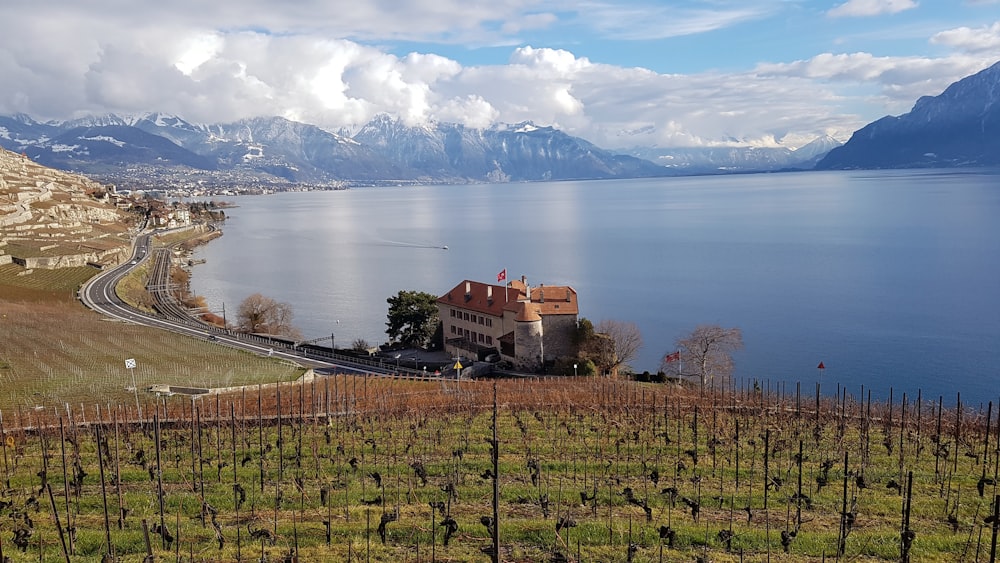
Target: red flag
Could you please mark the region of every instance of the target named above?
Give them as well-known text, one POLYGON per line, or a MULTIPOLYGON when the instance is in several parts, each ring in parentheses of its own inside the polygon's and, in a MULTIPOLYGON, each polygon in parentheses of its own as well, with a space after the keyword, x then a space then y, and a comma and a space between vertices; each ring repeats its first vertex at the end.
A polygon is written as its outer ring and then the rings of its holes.
POLYGON ((671 353, 666 355, 664 359, 666 363, 670 363, 672 362, 679 361, 680 359, 680 353, 678 350, 677 352, 671 353))
POLYGON ((498 283, 506 280, 506 269, 503 269, 502 271, 498 273, 497 277, 497 281, 498 283))

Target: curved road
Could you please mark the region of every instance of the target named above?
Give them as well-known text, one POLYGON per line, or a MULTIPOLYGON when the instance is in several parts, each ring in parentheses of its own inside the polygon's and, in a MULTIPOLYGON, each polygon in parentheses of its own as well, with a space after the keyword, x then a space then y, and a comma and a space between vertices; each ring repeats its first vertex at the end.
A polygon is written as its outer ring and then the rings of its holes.
POLYGON ((79 293, 80 300, 89 308, 106 316, 141 325, 162 329, 192 337, 212 340, 220 344, 242 349, 255 353, 288 359, 305 366, 326 372, 380 375, 389 374, 390 370, 377 367, 362 366, 340 361, 331 361, 307 355, 304 350, 282 347, 265 339, 216 328, 199 322, 192 318, 176 319, 148 314, 131 307, 118 298, 114 288, 122 278, 152 256, 151 238, 154 233, 145 233, 136 238, 131 258, 123 264, 95 276, 82 286, 79 293))

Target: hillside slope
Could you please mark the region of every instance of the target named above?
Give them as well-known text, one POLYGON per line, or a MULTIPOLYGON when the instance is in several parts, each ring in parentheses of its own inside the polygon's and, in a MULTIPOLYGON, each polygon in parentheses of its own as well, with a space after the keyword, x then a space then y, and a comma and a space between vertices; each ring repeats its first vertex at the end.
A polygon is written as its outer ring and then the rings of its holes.
POLYGON ((45 167, 22 155, 0 149, 0 265, 14 262, 26 268, 54 268, 117 263, 126 257, 129 246, 127 215, 116 207, 107 188, 84 177, 45 167))
POLYGON ((834 149, 817 164, 817 169, 900 168, 987 166, 1000 165, 1000 62, 987 69, 954 83, 938 96, 920 98, 909 113, 897 117, 887 116, 872 123, 857 131, 845 145, 834 149))

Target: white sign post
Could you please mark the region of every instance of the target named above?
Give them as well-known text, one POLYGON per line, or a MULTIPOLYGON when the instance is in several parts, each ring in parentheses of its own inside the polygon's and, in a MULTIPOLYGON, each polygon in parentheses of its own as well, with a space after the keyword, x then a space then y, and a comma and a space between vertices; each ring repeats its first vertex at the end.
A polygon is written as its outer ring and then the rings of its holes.
POLYGON ((125 367, 129 370, 131 374, 132 384, 132 389, 134 393, 137 409, 137 414, 139 419, 141 420, 141 408, 139 402, 136 383, 134 371, 137 366, 137 361, 133 358, 129 358, 125 360, 125 367))

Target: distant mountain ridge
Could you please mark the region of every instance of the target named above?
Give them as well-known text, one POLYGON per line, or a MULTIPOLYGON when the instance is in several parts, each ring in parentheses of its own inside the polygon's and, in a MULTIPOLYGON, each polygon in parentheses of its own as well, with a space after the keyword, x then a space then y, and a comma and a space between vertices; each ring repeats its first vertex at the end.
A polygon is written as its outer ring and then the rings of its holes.
POLYGON ((173 174, 182 178, 195 171, 207 178, 256 179, 273 182, 319 184, 335 182, 388 183, 394 182, 427 183, 506 182, 557 180, 628 178, 811 167, 799 151, 729 151, 724 154, 678 149, 673 154, 684 154, 685 167, 662 159, 662 154, 634 152, 630 155, 608 150, 549 126, 538 126, 530 122, 496 125, 482 130, 448 122, 408 126, 396 118, 381 113, 351 134, 331 132, 311 125, 276 117, 249 118, 226 124, 193 124, 179 117, 157 112, 123 116, 106 114, 61 122, 38 122, 26 115, 0 116, 0 147, 26 154, 43 165, 90 174, 111 181, 124 170, 141 170, 146 174, 173 174))
POLYGON ((24 152, 39 164, 101 175, 117 167, 146 166, 169 170, 234 171, 295 183, 416 181, 421 182, 488 182, 662 176, 670 171, 647 161, 607 151, 551 127, 536 127, 530 124, 481 130, 445 123, 412 128, 382 114, 360 129, 353 138, 278 117, 251 118, 225 124, 197 125, 175 116, 152 113, 133 116, 102 115, 63 122, 40 123, 24 115, 0 116, 0 146, 16 152, 24 152))
POLYGON ((394 117, 382 114, 354 131, 331 132, 316 126, 276 117, 249 118, 226 124, 193 124, 179 117, 161 113, 95 116, 62 122, 39 122, 24 114, 0 116, 0 147, 27 155, 40 164, 85 173, 110 182, 123 177, 152 177, 202 182, 316 184, 349 183, 465 183, 624 178, 794 170, 985 166, 1000 166, 1000 63, 954 83, 938 96, 920 97, 907 115, 884 117, 855 132, 844 145, 824 136, 796 150, 777 147, 705 147, 669 148, 641 147, 620 151, 606 150, 557 129, 528 122, 478 129, 452 123, 432 123, 410 127, 394 117))
POLYGON ((1000 166, 1000 61, 987 69, 953 83, 938 96, 926 96, 918 99, 909 113, 896 117, 888 116, 880 119, 855 132, 851 139, 841 147, 831 150, 817 165, 817 169, 847 169, 1000 166))
POLYGON ((648 160, 668 168, 676 173, 691 174, 707 174, 760 172, 782 170, 807 170, 813 168, 818 160, 832 149, 842 144, 828 135, 816 139, 808 144, 795 150, 778 147, 704 147, 671 148, 638 147, 629 151, 630 155, 648 160))

